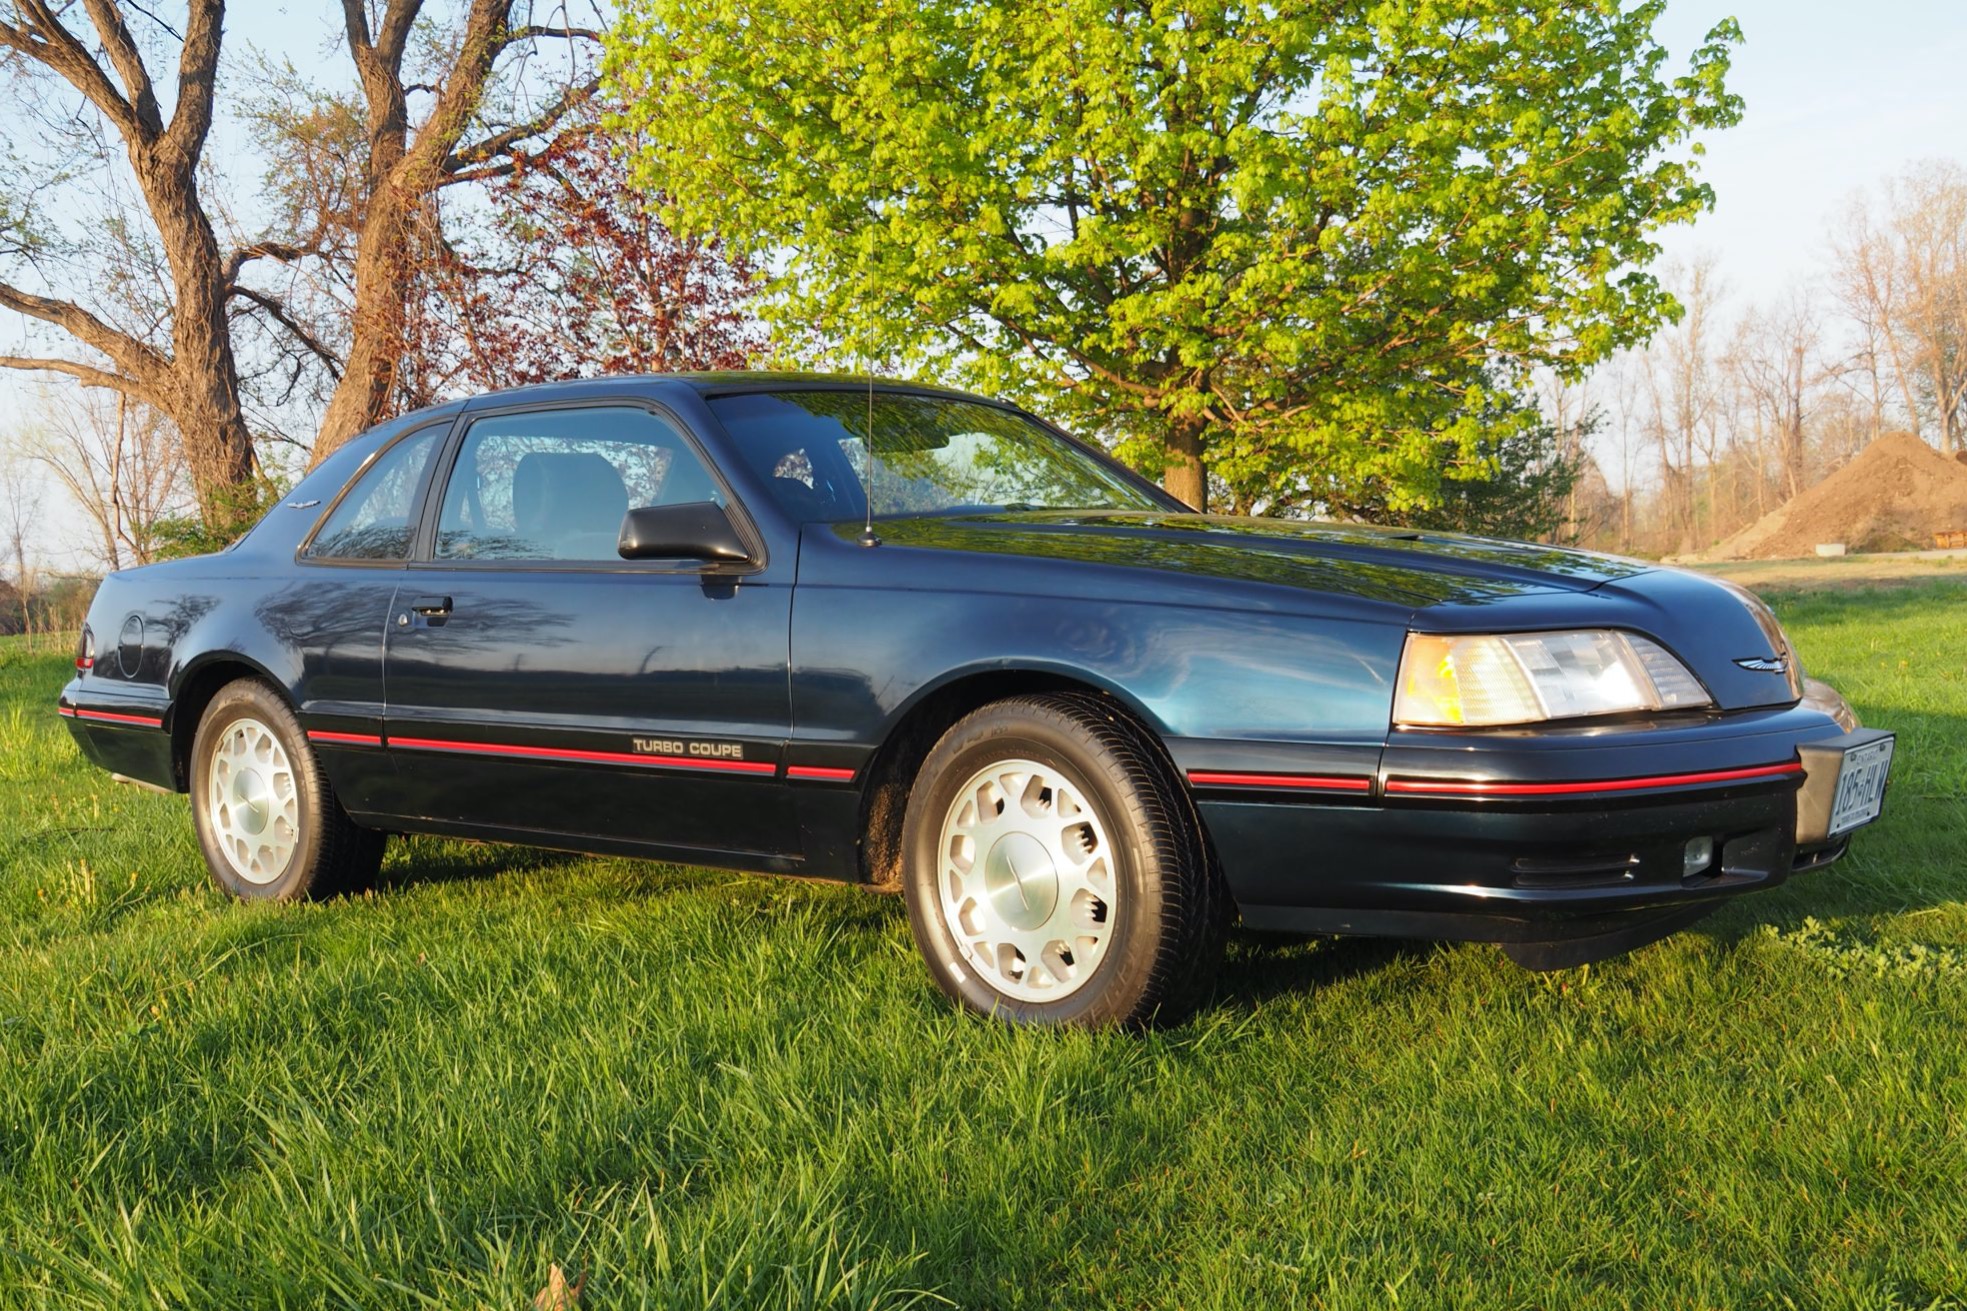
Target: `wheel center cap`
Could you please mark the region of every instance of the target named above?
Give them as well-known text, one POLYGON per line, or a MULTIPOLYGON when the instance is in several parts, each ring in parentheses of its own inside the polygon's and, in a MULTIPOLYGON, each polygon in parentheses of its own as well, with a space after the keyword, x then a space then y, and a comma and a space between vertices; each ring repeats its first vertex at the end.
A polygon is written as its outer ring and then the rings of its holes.
POLYGON ((985 889, 994 911, 1009 927, 1022 930, 1036 929, 1051 918, 1059 896, 1059 880, 1053 861, 1044 844, 1027 833, 1009 833, 995 841, 986 856, 984 874, 985 889))
POLYGON ((264 830, 269 819, 268 789, 260 775, 255 770, 243 770, 236 776, 232 791, 234 801, 239 811, 241 825, 248 833, 258 834, 264 830))

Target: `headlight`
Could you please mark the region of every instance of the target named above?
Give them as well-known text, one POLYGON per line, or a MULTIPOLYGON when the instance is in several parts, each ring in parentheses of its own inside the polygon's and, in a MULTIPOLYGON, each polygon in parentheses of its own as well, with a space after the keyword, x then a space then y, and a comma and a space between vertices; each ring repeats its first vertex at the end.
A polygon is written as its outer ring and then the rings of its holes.
POLYGON ((1648 638, 1607 629, 1504 635, 1456 636, 1409 634, 1404 648, 1393 718, 1397 724, 1409 726, 1494 726, 1640 711, 1695 708, 1713 704, 1705 689, 1679 661, 1648 638))

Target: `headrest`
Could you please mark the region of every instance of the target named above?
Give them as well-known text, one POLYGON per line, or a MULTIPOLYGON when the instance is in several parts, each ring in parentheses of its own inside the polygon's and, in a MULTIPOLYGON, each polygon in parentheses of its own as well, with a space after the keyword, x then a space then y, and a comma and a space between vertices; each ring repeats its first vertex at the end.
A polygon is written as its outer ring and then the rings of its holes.
POLYGON ((523 456, 514 470, 513 507, 516 532, 549 546, 569 533, 616 531, 628 507, 627 489, 618 471, 606 458, 590 452, 535 452, 523 456))

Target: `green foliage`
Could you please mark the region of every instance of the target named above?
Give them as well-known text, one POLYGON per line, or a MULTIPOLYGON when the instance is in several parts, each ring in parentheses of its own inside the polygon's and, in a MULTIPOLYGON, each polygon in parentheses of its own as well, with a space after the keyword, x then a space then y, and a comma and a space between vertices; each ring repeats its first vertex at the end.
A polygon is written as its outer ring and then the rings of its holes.
POLYGON ((237 541, 277 505, 286 490, 285 481, 263 475, 250 482, 213 490, 202 513, 167 516, 150 527, 155 543, 155 559, 164 560, 215 553, 237 541))
POLYGON ((1596 425, 1595 417, 1573 434, 1562 434, 1527 404, 1495 404, 1486 424, 1479 430, 1471 457, 1444 470, 1436 501, 1424 507, 1395 510, 1376 487, 1330 507, 1371 523, 1393 521, 1419 528, 1523 540, 1548 539, 1563 528, 1569 496, 1583 472, 1582 440, 1596 425))
POLYGON ((846 348, 1012 395, 1110 436, 1139 468, 1200 480, 1196 454, 1242 505, 1315 474, 1337 490, 1376 488, 1396 513, 1439 503, 1444 470, 1481 459, 1492 376, 1517 386, 1534 365, 1570 374, 1647 335, 1677 308, 1645 269, 1660 227, 1688 221, 1712 202, 1695 173, 1693 133, 1734 123, 1741 104, 1723 85, 1738 27, 1720 23, 1677 77, 1652 34, 1662 0, 1274 5, 933 0, 905 12, 864 0, 628 0, 611 38, 609 74, 641 143, 640 178, 667 193, 673 226, 718 234, 773 273, 768 311, 786 331, 833 334, 846 348))
POLYGON ((976 1307, 1832 1308, 1962 1308, 1967 1162, 1967 978, 1953 965, 1967 946, 1967 588, 1957 583, 1773 597, 1808 666, 1902 738, 1886 815, 1840 866, 1737 901, 1686 933, 1591 969, 1531 976, 1486 947, 1339 941, 1236 944, 1213 1003, 1186 1024, 1144 1035, 1015 1031, 953 1013, 925 979, 898 899, 852 888, 436 841, 393 842, 378 894, 314 906, 237 908, 210 889, 183 801, 117 786, 83 762, 51 706, 72 664, 0 641, 0 1306, 75 1308, 202 1307, 525 1308, 556 1263, 589 1276, 581 1307, 875 1308, 976 1307))

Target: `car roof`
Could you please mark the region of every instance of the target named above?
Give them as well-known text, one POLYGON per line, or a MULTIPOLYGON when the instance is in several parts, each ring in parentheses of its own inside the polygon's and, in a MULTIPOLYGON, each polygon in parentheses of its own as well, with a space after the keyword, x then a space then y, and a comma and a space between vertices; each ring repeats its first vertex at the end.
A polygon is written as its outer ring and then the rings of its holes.
MULTIPOLYGON (((683 371, 667 373, 622 374, 554 381, 475 394, 466 402, 474 409, 489 403, 502 404, 534 397, 541 399, 603 389, 646 388, 652 391, 687 388, 705 396, 793 389, 858 390, 870 386, 868 375, 782 370, 733 370, 725 371, 683 371)), ((924 394, 996 404, 1000 402, 953 389, 908 379, 872 378, 873 387, 879 392, 924 394)))

